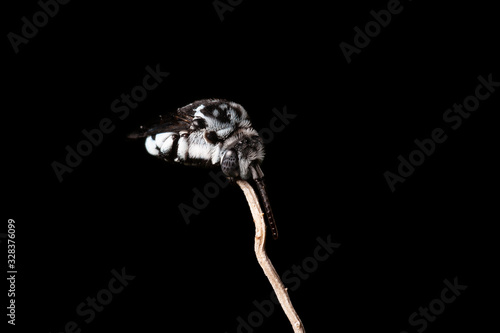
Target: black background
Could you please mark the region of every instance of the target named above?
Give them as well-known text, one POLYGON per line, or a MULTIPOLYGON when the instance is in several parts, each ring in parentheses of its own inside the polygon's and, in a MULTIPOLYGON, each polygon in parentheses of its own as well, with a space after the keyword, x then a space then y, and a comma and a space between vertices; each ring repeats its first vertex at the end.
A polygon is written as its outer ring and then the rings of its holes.
MULTIPOLYGON (((256 261, 253 249, 254 224, 242 193, 236 186, 226 187, 187 226, 177 207, 182 203, 192 205, 193 191, 211 181, 207 170, 169 165, 148 155, 141 142, 127 141, 125 135, 153 117, 203 98, 226 98, 244 105, 257 129, 268 127, 275 108, 297 116, 269 143, 263 168, 281 239, 268 242, 268 254, 280 274, 312 256, 319 236, 342 245, 289 295, 308 332, 418 331, 408 323, 408 316, 440 296, 445 278, 469 287, 425 328, 426 332, 484 331, 496 321, 495 274, 497 241, 493 229, 498 220, 497 146, 499 122, 492 119, 498 111, 498 89, 455 131, 443 122, 443 112, 474 92, 480 75, 500 81, 498 42, 499 22, 492 5, 450 2, 439 6, 430 1, 402 2, 403 10, 348 64, 338 44, 353 43, 355 25, 361 28, 373 19, 369 12, 387 8, 387 1, 364 2, 340 1, 329 3, 243 1, 221 21, 211 1, 163 3, 153 1, 107 4, 76 1, 60 6, 59 11, 16 55, 6 35, 10 32, 20 34, 23 15, 30 19, 40 8, 36 1, 26 1, 21 5, 4 10, 5 77, 2 119, 4 179, 4 233, 9 217, 16 220, 16 328, 20 331, 61 332, 68 321, 76 321, 82 332, 123 331, 140 326, 140 331, 237 332, 238 316, 245 318, 256 309, 251 301, 268 299, 271 288, 256 261), (448 139, 392 193, 383 176, 386 171, 397 172, 399 154, 407 157, 415 148, 414 139, 426 139, 437 126, 445 129, 448 139), (64 162, 67 144, 74 148, 83 139, 82 130, 96 128, 103 117, 111 119, 116 128, 60 183, 51 166, 52 161, 64 162), (157 66, 170 75, 122 121, 111 110, 110 103, 142 82, 147 66, 157 66), (122 270, 136 277, 88 324, 74 309, 108 285, 112 269, 122 270)), ((291 332, 291 327, 281 309, 276 309, 254 332, 291 332)), ((7 303, 6 290, 1 292, 4 310, 7 303)))

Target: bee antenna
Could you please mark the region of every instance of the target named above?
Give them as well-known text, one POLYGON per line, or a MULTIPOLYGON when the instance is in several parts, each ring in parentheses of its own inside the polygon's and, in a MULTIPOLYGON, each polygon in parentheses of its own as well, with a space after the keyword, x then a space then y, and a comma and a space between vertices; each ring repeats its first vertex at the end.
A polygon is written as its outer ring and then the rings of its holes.
POLYGON ((271 207, 269 199, 267 193, 264 181, 264 175, 259 165, 255 164, 250 166, 252 174, 252 178, 253 178, 257 186, 264 208, 267 220, 274 240, 278 239, 278 232, 273 213, 271 207))

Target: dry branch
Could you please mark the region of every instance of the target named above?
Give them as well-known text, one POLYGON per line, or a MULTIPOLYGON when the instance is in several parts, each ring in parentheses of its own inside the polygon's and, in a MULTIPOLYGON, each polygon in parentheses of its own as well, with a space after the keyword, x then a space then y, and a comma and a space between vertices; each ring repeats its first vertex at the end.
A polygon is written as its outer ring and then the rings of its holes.
POLYGON ((257 259, 264 272, 272 286, 285 313, 293 327, 295 333, 305 333, 305 330, 301 321, 292 304, 288 294, 287 289, 282 282, 266 253, 265 248, 266 232, 266 228, 263 216, 264 215, 261 208, 257 197, 252 187, 246 181, 238 180, 237 182, 244 193, 250 208, 256 228, 255 239, 255 243, 254 247, 257 259))

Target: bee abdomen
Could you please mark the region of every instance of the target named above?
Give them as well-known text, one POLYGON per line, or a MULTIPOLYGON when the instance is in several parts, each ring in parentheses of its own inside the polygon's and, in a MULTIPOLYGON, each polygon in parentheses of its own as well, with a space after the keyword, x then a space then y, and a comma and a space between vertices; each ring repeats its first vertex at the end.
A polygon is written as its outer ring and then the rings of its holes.
POLYGON ((219 161, 220 145, 209 142, 201 132, 195 132, 182 131, 178 132, 168 132, 160 133, 147 137, 145 145, 147 150, 151 155, 156 156, 168 162, 176 162, 189 165, 196 164, 216 165, 219 161))

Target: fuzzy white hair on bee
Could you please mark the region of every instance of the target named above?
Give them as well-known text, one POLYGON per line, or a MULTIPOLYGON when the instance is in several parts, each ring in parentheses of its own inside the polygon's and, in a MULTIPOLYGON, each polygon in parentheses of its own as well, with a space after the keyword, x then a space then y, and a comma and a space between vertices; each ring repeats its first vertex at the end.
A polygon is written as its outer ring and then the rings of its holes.
POLYGON ((224 174, 232 180, 239 179, 247 180, 252 178, 258 187, 264 206, 269 224, 274 238, 278 237, 274 219, 263 180, 264 175, 260 166, 264 159, 265 154, 263 142, 257 131, 253 128, 247 112, 240 104, 231 101, 220 99, 205 99, 196 101, 178 109, 172 113, 160 116, 159 120, 148 126, 141 126, 140 130, 130 134, 128 138, 146 138, 145 146, 148 153, 168 162, 207 167, 215 167, 220 166, 224 174))

